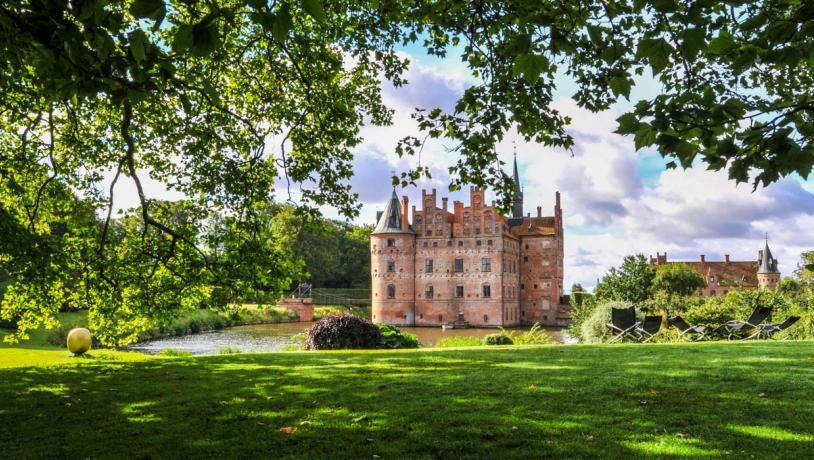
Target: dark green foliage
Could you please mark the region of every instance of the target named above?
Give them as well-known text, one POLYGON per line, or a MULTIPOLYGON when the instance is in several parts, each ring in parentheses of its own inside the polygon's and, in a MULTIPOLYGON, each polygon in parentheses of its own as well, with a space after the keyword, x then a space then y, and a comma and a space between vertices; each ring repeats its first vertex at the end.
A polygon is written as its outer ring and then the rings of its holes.
POLYGON ((383 339, 384 348, 394 349, 407 348, 419 348, 421 343, 415 334, 403 332, 396 326, 385 324, 377 324, 377 326, 381 332, 383 339))
POLYGON ((354 315, 340 314, 326 317, 316 322, 306 333, 305 349, 310 350, 362 349, 373 349, 382 347, 383 339, 380 329, 368 320, 354 315))
POLYGON ((484 337, 483 341, 484 345, 511 345, 515 342, 506 334, 501 332, 502 333, 498 333, 490 334, 484 337))
POLYGON ((669 295, 681 297, 690 296, 706 286, 706 282, 703 276, 687 265, 682 263, 671 263, 658 267, 652 282, 652 289, 669 295))

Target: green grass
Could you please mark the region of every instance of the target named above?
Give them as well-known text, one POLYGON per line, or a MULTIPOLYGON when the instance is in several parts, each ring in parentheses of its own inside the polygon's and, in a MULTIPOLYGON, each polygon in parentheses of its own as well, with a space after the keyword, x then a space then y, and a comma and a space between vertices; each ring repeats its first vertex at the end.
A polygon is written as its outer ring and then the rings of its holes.
POLYGON ((353 314, 365 318, 370 319, 370 308, 350 307, 346 307, 342 305, 318 305, 314 307, 314 321, 318 320, 326 316, 343 313, 348 314, 353 314))
POLYGON ((606 458, 810 458, 814 441, 814 341, 593 346, 480 347, 454 350, 427 350, 253 354, 148 359, 132 363, 74 359, 77 364, 0 369, 0 440, 4 457, 177 458, 227 457, 324 458, 569 458, 599 457, 606 458))
POLYGON ((450 336, 448 337, 444 337, 437 341, 438 342, 434 345, 439 348, 464 347, 480 346, 484 344, 481 339, 477 337, 463 336, 450 336))

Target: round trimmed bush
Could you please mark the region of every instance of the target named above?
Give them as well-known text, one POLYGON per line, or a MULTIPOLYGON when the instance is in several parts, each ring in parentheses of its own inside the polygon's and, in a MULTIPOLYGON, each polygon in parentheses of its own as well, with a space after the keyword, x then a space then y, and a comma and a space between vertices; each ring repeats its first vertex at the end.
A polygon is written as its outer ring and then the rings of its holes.
POLYGON ((354 315, 344 314, 338 314, 325 317, 317 322, 306 332, 305 349, 310 350, 355 349, 371 349, 380 348, 384 342, 380 329, 368 320, 354 315))
POLYGON ((489 334, 485 336, 483 341, 485 345, 513 345, 513 341, 510 337, 503 333, 492 333, 494 334, 489 334))

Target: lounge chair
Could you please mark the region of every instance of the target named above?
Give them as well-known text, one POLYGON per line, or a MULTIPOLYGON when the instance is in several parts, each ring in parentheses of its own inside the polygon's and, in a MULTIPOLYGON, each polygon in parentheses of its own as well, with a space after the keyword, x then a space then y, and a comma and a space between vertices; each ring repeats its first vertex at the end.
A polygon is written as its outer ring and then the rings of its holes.
POLYGON ((634 306, 623 309, 612 308, 612 322, 606 325, 614 335, 609 343, 612 343, 623 340, 629 337, 638 341, 641 337, 636 329, 640 324, 636 321, 635 310, 634 306))
POLYGON ((727 335, 727 339, 731 340, 738 335, 748 334, 748 331, 757 330, 757 333, 742 337, 743 340, 748 339, 755 338, 755 335, 760 332, 759 325, 768 318, 772 311, 772 307, 756 307, 750 316, 746 321, 739 321, 735 320, 729 321, 718 327, 716 331, 727 335))
POLYGON ((679 338, 684 339, 688 339, 694 341, 702 341, 706 336, 706 327, 699 325, 691 325, 684 320, 681 316, 677 316, 668 319, 668 322, 679 330, 679 338), (694 337, 690 336, 694 335, 694 337))
POLYGON ((793 325, 801 319, 799 316, 789 316, 786 320, 781 323, 769 324, 760 324, 757 333, 752 335, 756 338, 771 338, 773 334, 787 329, 793 325))
POLYGON ((636 328, 636 332, 640 335, 642 344, 649 341, 659 332, 661 326, 662 320, 662 316, 658 315, 659 316, 646 316, 643 322, 636 328))

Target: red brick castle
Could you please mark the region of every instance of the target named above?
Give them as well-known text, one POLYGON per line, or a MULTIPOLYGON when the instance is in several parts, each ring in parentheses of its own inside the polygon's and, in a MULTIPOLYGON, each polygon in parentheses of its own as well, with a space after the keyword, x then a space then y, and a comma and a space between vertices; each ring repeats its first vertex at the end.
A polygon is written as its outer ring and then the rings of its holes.
POLYGON ((402 325, 435 326, 452 323, 480 326, 509 326, 539 322, 544 325, 562 325, 568 323, 568 316, 561 310, 564 238, 560 195, 557 191, 553 216, 542 216, 538 205, 536 216, 523 215, 523 198, 515 159, 513 175, 517 191, 513 198, 513 212, 510 218, 500 215, 493 201, 489 206, 485 203, 483 190, 470 188, 470 206, 455 200, 452 210, 448 210, 448 199, 444 197, 439 208, 435 189, 430 193, 422 192, 422 210, 412 207, 412 225, 408 217, 408 200, 406 196, 399 199, 394 190, 391 198, 377 217, 377 224, 370 237, 372 292, 372 318, 374 322, 402 325))

